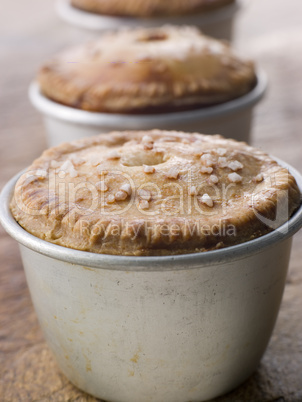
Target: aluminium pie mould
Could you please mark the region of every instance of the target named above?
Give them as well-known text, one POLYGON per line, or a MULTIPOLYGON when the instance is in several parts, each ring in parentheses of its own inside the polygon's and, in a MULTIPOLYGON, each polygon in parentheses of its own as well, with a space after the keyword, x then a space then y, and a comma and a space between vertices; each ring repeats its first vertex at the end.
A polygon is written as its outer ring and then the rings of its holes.
POLYGON ((158 27, 166 24, 179 25, 191 25, 199 27, 205 34, 220 39, 231 40, 235 18, 238 12, 245 4, 244 0, 239 0, 233 4, 227 5, 216 10, 201 14, 195 13, 190 15, 178 16, 167 16, 159 18, 144 18, 122 17, 107 16, 89 12, 78 9, 72 6, 69 0, 56 0, 56 11, 63 20, 79 28, 84 28, 85 30, 94 31, 97 33, 108 30, 115 30, 124 27, 132 28, 137 27, 158 27))
MULTIPOLYGON (((130 257, 96 254, 74 250, 52 244, 31 235, 16 223, 9 210, 9 205, 18 175, 5 186, 0 197, 0 220, 4 228, 19 244, 27 280, 35 310, 45 337, 62 371, 72 383, 81 389, 105 401, 134 402, 169 402, 206 401, 228 392, 243 383, 256 369, 269 341, 278 313, 285 284, 293 235, 302 227, 302 207, 282 226, 268 234, 245 243, 222 249, 201 253, 174 256, 146 257, 130 257)), ((302 191, 302 177, 296 170, 281 162, 294 175, 302 191)))
POLYGON ((54 146, 64 142, 68 142, 89 136, 116 130, 120 131, 127 130, 148 130, 153 129, 174 130, 190 132, 198 132, 206 134, 218 134, 241 141, 250 142, 250 138, 254 108, 263 97, 267 87, 267 79, 264 71, 257 71, 257 83, 252 91, 236 99, 214 106, 186 111, 170 113, 146 115, 129 115, 91 112, 77 109, 59 104, 47 98, 41 94, 38 83, 34 82, 30 85, 29 96, 32 103, 43 115, 46 128, 48 146, 54 146))

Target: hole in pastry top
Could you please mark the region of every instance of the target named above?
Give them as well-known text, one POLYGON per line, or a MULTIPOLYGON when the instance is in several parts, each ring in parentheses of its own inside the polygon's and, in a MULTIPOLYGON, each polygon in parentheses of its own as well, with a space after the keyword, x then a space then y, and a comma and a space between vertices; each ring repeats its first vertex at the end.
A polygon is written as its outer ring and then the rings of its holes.
POLYGON ((123 155, 120 162, 125 166, 131 167, 147 165, 149 166, 158 165, 162 163, 166 162, 167 159, 163 153, 157 153, 150 151, 138 151, 140 152, 132 153, 127 153, 123 155))
POLYGON ((139 36, 137 39, 138 42, 146 42, 159 41, 163 41, 168 39, 168 34, 164 32, 158 31, 150 31, 152 32, 147 32, 139 36))

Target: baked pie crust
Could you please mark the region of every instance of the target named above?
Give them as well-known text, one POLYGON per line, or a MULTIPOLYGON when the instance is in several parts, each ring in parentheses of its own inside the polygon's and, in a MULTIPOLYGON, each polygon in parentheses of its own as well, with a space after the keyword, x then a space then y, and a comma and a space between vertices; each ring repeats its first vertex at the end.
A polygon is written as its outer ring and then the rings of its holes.
POLYGON ((117 0, 71 0, 71 5, 85 11, 107 15, 120 16, 145 17, 154 17, 178 15, 207 12, 235 2, 235 0, 168 0, 117 0))
POLYGON ((113 113, 156 113, 198 108, 225 102, 248 93, 255 86, 256 78, 253 62, 239 59, 228 45, 220 41, 202 35, 198 29, 191 27, 180 27, 166 26, 161 28, 125 30, 105 35, 98 40, 63 52, 42 67, 38 76, 40 87, 43 94, 56 102, 76 108, 91 111, 113 113))
POLYGON ((30 233, 46 241, 69 248, 106 254, 143 256, 148 255, 168 255, 200 252, 234 245, 262 236, 287 221, 300 204, 300 193, 293 176, 265 153, 243 143, 217 136, 153 130, 148 132, 119 132, 87 138, 55 147, 44 152, 18 180, 11 205, 11 210, 17 222, 30 233), (275 222, 276 212, 279 218, 275 222))

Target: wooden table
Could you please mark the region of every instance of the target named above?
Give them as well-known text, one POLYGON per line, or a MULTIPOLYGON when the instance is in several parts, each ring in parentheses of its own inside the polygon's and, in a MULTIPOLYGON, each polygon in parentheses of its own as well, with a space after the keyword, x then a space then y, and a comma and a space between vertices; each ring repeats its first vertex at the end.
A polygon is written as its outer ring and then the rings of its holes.
MULTIPOLYGON (((2 2, 0 12, 0 55, 1 59, 0 90, 0 189, 11 176, 25 167, 45 148, 44 130, 40 116, 27 101, 27 88, 41 61, 59 49, 85 38, 86 36, 59 21, 54 12, 52 1, 28 0, 20 2, 2 2)), ((247 0, 249 4, 241 15, 237 28, 238 39, 236 45, 241 52, 254 58, 267 71, 270 81, 270 89, 266 99, 257 110, 253 144, 287 161, 302 172, 302 33, 301 26, 302 0, 247 0)), ((16 242, 8 237, 0 227, 0 273, 1 277, 0 308, 0 401, 92 401, 96 400, 73 387, 59 371, 40 331, 28 291, 16 242)), ((222 402, 238 402, 247 401, 258 402, 275 401, 302 402, 302 232, 295 237, 288 279, 280 315, 269 346, 257 372, 243 385, 232 393, 216 400, 222 402)))

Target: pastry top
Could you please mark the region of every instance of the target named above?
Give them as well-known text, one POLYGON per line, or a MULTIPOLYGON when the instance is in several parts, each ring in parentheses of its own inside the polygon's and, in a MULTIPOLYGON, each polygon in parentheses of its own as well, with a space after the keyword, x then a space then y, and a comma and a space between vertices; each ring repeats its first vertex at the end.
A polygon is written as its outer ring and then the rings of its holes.
POLYGON ((25 230, 42 239, 66 247, 98 253, 121 255, 165 255, 191 253, 216 249, 244 242, 267 233, 287 221, 300 204, 300 193, 295 180, 286 169, 280 166, 266 154, 243 143, 217 136, 153 130, 148 132, 116 132, 67 143, 45 151, 18 180, 11 205, 11 210, 16 220, 25 230), (285 202, 289 202, 285 213, 275 221, 275 214, 285 202))
POLYGON ((90 111, 120 113, 154 113, 196 108, 224 102, 241 96, 247 93, 255 86, 256 80, 255 69, 252 62, 240 59, 227 44, 203 35, 197 28, 166 26, 159 28, 139 28, 106 34, 96 41, 67 50, 56 56, 42 67, 38 75, 41 92, 47 97, 59 103, 90 111))
POLYGON ((147 17, 154 17, 180 15, 206 12, 235 2, 235 0, 168 0, 117 0, 71 0, 71 4, 75 7, 85 11, 107 15, 118 16, 147 17))

